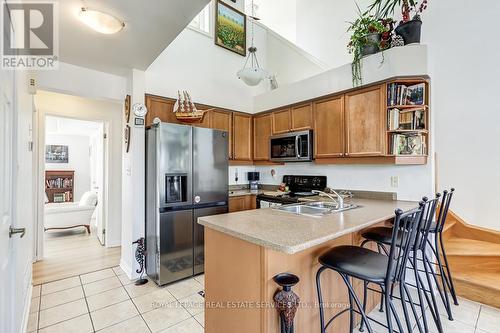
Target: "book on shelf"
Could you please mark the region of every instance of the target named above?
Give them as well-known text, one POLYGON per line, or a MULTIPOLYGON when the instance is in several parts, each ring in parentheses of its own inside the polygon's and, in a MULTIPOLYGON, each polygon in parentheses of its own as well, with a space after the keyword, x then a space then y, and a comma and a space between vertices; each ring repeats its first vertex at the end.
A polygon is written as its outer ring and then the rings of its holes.
POLYGON ((392 83, 387 85, 387 106, 404 105, 424 105, 425 93, 425 83, 420 83, 408 86, 403 84, 397 83, 392 83))
POLYGON ((426 141, 424 135, 416 133, 409 133, 401 134, 392 134, 391 141, 392 139, 391 154, 396 155, 426 155, 427 149, 426 145, 426 141))
POLYGON ((69 178, 56 178, 52 179, 47 179, 46 182, 46 187, 52 189, 67 188, 71 188, 73 185, 73 180, 69 178))
POLYGON ((425 109, 420 108, 418 109, 410 109, 400 110, 397 108, 392 108, 388 110, 388 130, 394 131, 395 130, 426 130, 426 124, 425 109))

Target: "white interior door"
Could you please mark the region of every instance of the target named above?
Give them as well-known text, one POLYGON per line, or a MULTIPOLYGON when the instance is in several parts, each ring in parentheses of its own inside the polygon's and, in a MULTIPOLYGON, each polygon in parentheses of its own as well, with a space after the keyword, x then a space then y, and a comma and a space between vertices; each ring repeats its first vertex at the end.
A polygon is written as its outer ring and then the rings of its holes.
POLYGON ((13 168, 15 157, 15 133, 16 123, 15 110, 12 102, 14 87, 14 80, 12 76, 4 71, 0 71, 0 332, 13 332, 15 328, 14 313, 14 304, 16 303, 14 298, 15 284, 14 272, 15 260, 15 249, 16 243, 14 238, 10 238, 9 234, 10 228, 15 225, 14 202, 14 184, 15 174, 13 168))
POLYGON ((104 124, 101 125, 99 133, 91 138, 91 147, 90 151, 91 165, 91 188, 97 195, 99 201, 94 214, 96 225, 96 233, 99 240, 103 246, 105 243, 105 232, 104 234, 105 227, 104 210, 105 206, 104 197, 104 130, 104 124))

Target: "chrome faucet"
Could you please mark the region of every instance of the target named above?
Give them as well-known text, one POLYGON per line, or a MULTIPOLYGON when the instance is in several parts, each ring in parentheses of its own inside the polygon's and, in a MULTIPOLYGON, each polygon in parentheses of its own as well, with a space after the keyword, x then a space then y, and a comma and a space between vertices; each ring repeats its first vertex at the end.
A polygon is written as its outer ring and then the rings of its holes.
POLYGON ((332 189, 329 190, 334 193, 337 197, 338 198, 334 198, 331 194, 321 191, 317 190, 312 190, 313 193, 322 194, 328 197, 332 200, 338 205, 338 209, 343 209, 344 207, 344 199, 342 196, 332 189))

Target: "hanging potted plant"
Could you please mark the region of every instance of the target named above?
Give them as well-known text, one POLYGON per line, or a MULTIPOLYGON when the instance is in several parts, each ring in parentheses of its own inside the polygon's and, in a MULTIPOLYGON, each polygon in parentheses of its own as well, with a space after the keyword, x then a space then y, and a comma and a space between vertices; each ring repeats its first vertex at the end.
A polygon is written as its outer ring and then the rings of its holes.
POLYGON ((377 0, 370 6, 369 10, 377 9, 377 14, 381 17, 388 17, 394 13, 396 6, 401 6, 402 20, 395 30, 396 34, 402 37, 405 45, 416 43, 420 43, 422 21, 421 20, 421 15, 424 10, 427 9, 428 0, 422 0, 421 2, 414 0, 377 0))
POLYGON ((350 25, 347 31, 352 33, 350 39, 348 46, 348 50, 350 54, 353 54, 352 75, 353 85, 356 86, 362 84, 361 67, 361 59, 365 56, 376 53, 380 50, 381 36, 383 33, 387 32, 387 28, 374 16, 369 13, 369 11, 362 13, 358 6, 359 17, 353 22, 349 22, 350 25))

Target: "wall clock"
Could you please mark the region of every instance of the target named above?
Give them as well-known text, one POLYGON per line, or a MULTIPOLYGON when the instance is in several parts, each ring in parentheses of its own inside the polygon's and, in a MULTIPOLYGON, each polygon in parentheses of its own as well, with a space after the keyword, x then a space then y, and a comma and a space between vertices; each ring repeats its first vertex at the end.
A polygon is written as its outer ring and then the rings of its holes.
POLYGON ((134 112, 135 116, 140 117, 144 117, 147 113, 147 109, 145 105, 141 103, 137 103, 133 105, 132 110, 134 112))
POLYGON ((129 95, 127 95, 125 99, 124 107, 125 117, 126 123, 128 124, 130 119, 131 105, 131 96, 129 95))

